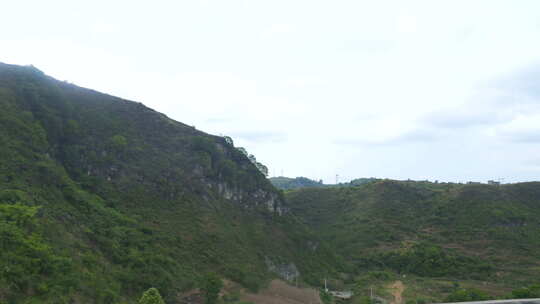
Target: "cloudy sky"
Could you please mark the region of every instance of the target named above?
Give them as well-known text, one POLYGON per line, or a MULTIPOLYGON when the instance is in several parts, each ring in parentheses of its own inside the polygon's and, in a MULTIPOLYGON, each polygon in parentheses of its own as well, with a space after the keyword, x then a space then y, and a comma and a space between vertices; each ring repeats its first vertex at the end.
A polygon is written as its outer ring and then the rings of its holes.
POLYGON ((337 173, 341 182, 357 177, 379 177, 449 181, 483 181, 500 178, 507 182, 540 180, 540 1, 455 1, 367 1, 263 0, 103 1, 31 1, 19 0, 3 3, 0 24, 0 61, 17 64, 32 64, 56 78, 143 103, 173 118, 209 133, 229 135, 270 168, 270 175, 304 176, 333 183, 337 173))

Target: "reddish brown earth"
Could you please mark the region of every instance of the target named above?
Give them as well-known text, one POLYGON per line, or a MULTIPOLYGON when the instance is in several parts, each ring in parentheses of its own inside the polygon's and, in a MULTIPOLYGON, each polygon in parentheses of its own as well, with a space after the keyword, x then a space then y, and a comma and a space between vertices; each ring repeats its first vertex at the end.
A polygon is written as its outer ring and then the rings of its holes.
POLYGON ((288 284, 279 280, 273 280, 266 289, 262 290, 258 294, 245 293, 241 296, 241 300, 252 302, 256 304, 322 304, 317 290, 309 288, 299 288, 288 284))
POLYGON ((391 289, 391 294, 393 295, 394 299, 395 300, 391 301, 391 304, 402 304, 403 302, 403 300, 402 295, 405 289, 405 288, 404 284, 400 281, 397 281, 392 284, 388 287, 391 289))

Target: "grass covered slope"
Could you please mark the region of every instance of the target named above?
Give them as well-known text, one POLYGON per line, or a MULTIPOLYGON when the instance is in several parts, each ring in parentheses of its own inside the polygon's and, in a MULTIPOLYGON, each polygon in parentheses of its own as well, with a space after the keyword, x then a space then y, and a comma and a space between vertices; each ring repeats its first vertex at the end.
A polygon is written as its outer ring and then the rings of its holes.
POLYGON ((540 278, 540 183, 536 182, 503 185, 499 186, 476 184, 471 185, 383 180, 356 187, 303 189, 287 192, 286 197, 291 206, 291 210, 328 242, 346 259, 354 263, 356 274, 362 274, 371 271, 388 271, 428 278, 444 278, 452 281, 473 280, 495 282, 501 286, 514 287, 527 286, 540 278))
POLYGON ((118 303, 138 298, 143 290, 156 286, 168 301, 174 301, 178 293, 197 286, 199 278, 207 271, 215 271, 254 290, 271 277, 268 265, 296 264, 303 280, 314 282, 319 277, 318 272, 332 270, 331 252, 324 246, 312 247, 318 240, 288 214, 282 196, 251 163, 245 156, 219 137, 209 135, 171 119, 142 105, 55 80, 35 68, 0 64, 0 302, 15 303, 79 302, 86 303, 118 303))

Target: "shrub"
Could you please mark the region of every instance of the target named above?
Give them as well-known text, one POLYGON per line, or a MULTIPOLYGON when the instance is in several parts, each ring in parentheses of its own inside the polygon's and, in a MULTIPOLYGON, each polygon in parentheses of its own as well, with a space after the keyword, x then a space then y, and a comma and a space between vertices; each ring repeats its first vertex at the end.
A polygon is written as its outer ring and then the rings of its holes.
POLYGON ((139 304, 165 304, 159 292, 156 288, 151 288, 144 292, 141 298, 138 303, 139 304))

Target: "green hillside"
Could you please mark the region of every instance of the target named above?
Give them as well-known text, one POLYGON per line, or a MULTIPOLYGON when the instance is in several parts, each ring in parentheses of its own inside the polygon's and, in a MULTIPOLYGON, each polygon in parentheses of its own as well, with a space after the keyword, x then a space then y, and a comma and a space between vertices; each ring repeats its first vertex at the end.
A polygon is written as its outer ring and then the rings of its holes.
POLYGON ((354 264, 354 281, 357 287, 365 291, 367 285, 376 283, 380 277, 407 280, 418 289, 415 293, 423 295, 434 301, 440 301, 458 285, 479 288, 494 296, 503 296, 513 288, 527 286, 540 280, 540 183, 536 182, 502 185, 434 183, 424 182, 382 180, 355 187, 299 189, 287 192, 286 197, 291 206, 291 210, 347 260, 354 264))
POLYGON ((403 299, 417 302, 504 297, 514 290, 514 298, 538 295, 540 276, 540 182, 502 185, 463 184, 398 181, 364 178, 336 185, 327 185, 304 178, 265 178, 251 156, 234 147, 230 139, 210 135, 173 120, 140 104, 55 80, 35 68, 0 64, 0 303, 132 303, 151 287, 156 287, 168 303, 177 303, 181 293, 201 286, 203 279, 210 271, 252 290, 258 290, 275 276, 319 287, 325 278, 332 289, 353 289, 356 293, 353 303, 369 303, 367 296, 372 289, 377 296, 392 300, 392 288, 404 288, 403 299))
POLYGON ((270 182, 278 189, 286 190, 302 188, 317 187, 322 187, 326 186, 321 181, 317 181, 304 177, 300 177, 292 178, 280 176, 278 177, 273 177, 269 178, 270 182))
POLYGON ((180 292, 194 288, 205 273, 212 271, 255 290, 272 277, 294 265, 300 273, 300 280, 316 284, 323 273, 332 272, 336 263, 331 252, 290 215, 282 196, 244 155, 220 137, 209 135, 171 119, 138 103, 117 98, 50 78, 36 68, 0 64, 0 303, 130 303, 150 287, 157 287, 168 303, 173 303, 180 292))

